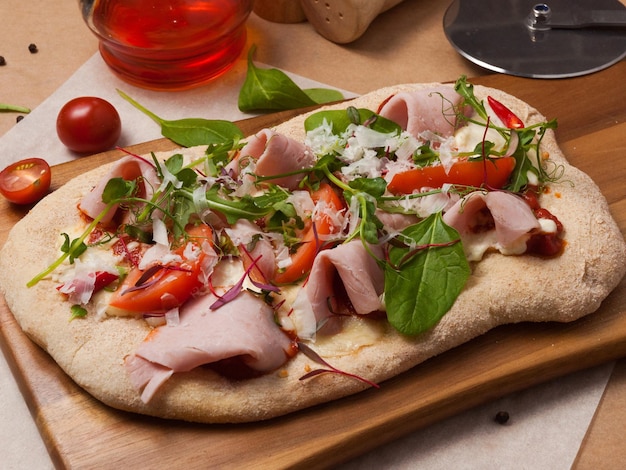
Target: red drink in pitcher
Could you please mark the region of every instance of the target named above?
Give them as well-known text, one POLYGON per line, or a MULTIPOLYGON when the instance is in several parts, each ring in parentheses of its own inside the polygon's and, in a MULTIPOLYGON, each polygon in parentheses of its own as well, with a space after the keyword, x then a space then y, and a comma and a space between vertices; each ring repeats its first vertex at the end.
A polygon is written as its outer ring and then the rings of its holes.
POLYGON ((86 22, 100 40, 100 53, 113 72, 124 80, 140 87, 164 90, 184 89, 203 84, 224 72, 234 64, 246 44, 245 22, 252 9, 252 0, 79 0, 80 6, 86 22))

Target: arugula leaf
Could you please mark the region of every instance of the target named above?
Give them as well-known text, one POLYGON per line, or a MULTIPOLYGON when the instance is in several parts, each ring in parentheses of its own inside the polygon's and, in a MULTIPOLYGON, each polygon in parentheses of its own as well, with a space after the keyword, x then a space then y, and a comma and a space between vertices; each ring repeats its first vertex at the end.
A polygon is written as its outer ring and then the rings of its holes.
POLYGON ((422 221, 405 229, 401 234, 413 242, 417 248, 403 247, 392 247, 389 252, 390 263, 385 267, 385 299, 388 321, 400 332, 409 335, 415 335, 425 332, 436 324, 452 307, 470 275, 470 268, 464 254, 462 245, 459 240, 458 232, 444 223, 440 213, 435 213, 422 221))
POLYGON ((454 88, 457 93, 464 99, 464 104, 471 106, 478 114, 481 117, 486 121, 488 120, 488 115, 485 109, 483 102, 476 98, 473 91, 474 87, 471 83, 467 82, 467 79, 465 75, 462 75, 455 83, 454 88))
POLYGON ((109 204, 117 201, 134 193, 136 186, 136 182, 134 181, 125 180, 119 177, 117 178, 113 178, 108 181, 103 191, 102 198, 103 202, 109 204))
POLYGON ((272 209, 267 207, 259 207, 256 203, 255 198, 249 195, 243 197, 238 199, 225 197, 220 194, 220 188, 217 184, 207 190, 206 195, 206 202, 208 207, 223 214, 226 217, 229 224, 235 224, 239 219, 256 220, 272 212, 272 209))
POLYGON ((224 120, 211 120, 200 118, 193 118, 174 120, 166 120, 161 118, 144 107, 121 90, 117 90, 121 97, 123 98, 136 108, 148 116, 161 126, 161 132, 163 136, 184 147, 191 147, 201 145, 220 144, 226 141, 239 140, 244 137, 242 132, 234 123, 224 120))
POLYGON ((255 66, 252 58, 257 47, 251 46, 248 55, 248 65, 246 77, 238 98, 238 107, 242 112, 265 111, 276 111, 294 109, 321 104, 333 101, 343 100, 343 95, 338 91, 317 89, 303 90, 281 70, 273 68, 265 69, 255 66))

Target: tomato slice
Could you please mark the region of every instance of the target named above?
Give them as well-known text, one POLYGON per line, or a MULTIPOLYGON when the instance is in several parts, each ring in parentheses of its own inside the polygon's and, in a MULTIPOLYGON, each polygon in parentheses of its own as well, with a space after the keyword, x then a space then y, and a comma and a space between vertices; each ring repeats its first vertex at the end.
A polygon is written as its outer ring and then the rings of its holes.
MULTIPOLYGON (((110 306, 128 311, 142 313, 164 313, 171 309, 181 305, 203 286, 203 282, 201 278, 203 262, 207 255, 201 251, 197 258, 190 260, 185 259, 178 265, 159 266, 142 270, 138 268, 133 268, 112 296, 109 302, 110 306)), ((189 242, 201 246, 203 240, 207 240, 212 243, 212 230, 204 224, 188 229, 189 242)), ((186 246, 186 244, 173 251, 174 253, 182 256, 186 246)))
POLYGON ((480 160, 460 160, 453 164, 447 174, 443 166, 430 166, 422 168, 417 168, 396 174, 386 188, 393 194, 410 194, 426 187, 435 189, 440 188, 446 183, 453 184, 479 187, 483 185, 493 188, 500 189, 506 184, 515 166, 515 158, 511 156, 484 161, 480 160))
MULTIPOLYGON (((316 256, 320 249, 318 237, 321 235, 326 235, 331 234, 334 227, 330 215, 323 213, 317 215, 314 221, 315 227, 314 231, 313 222, 303 234, 301 243, 295 253, 291 255, 292 264, 283 271, 276 274, 273 281, 277 284, 286 284, 298 281, 305 277, 310 271, 316 256)), ((327 204, 335 211, 339 211, 344 207, 341 199, 330 185, 326 183, 322 183, 318 189, 310 194, 315 203, 322 200, 327 204)))
POLYGON ((48 192, 51 184, 51 170, 49 165, 45 160, 38 158, 29 158, 13 163, 0 172, 0 192, 8 201, 18 204, 30 204, 38 201, 44 197, 48 192))

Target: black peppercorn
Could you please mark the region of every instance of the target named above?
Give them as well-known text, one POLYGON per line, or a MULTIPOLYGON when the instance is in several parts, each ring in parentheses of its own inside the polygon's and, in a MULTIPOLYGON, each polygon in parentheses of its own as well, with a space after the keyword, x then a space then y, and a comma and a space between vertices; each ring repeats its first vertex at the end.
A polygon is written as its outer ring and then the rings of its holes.
POLYGON ((0 66, 2 66, 6 65, 6 61, 4 57, 5 56, 0 56, 0 66))
POLYGON ((16 117, 16 123, 20 123, 19 122, 24 119, 24 116, 22 115, 20 115, 16 117))
POLYGON ((509 413, 505 411, 501 411, 497 412, 494 418, 494 419, 497 423, 502 425, 507 423, 509 420, 509 413))
POLYGON ((30 45, 29 43, 28 50, 33 54, 38 52, 38 48, 37 48, 36 44, 32 43, 30 45))

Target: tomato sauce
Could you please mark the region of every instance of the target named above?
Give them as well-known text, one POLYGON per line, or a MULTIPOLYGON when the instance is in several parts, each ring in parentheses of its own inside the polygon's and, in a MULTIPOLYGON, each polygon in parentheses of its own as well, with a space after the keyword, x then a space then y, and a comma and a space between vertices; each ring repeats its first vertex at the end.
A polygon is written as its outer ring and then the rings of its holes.
POLYGON ((551 213, 546 208, 541 208, 538 199, 537 188, 530 187, 522 196, 533 211, 537 219, 546 219, 551 220, 555 223, 557 230, 551 233, 542 233, 533 234, 527 242, 527 249, 525 253, 538 256, 551 257, 559 256, 562 253, 565 246, 565 242, 561 236, 563 232, 563 226, 556 216, 551 213))

